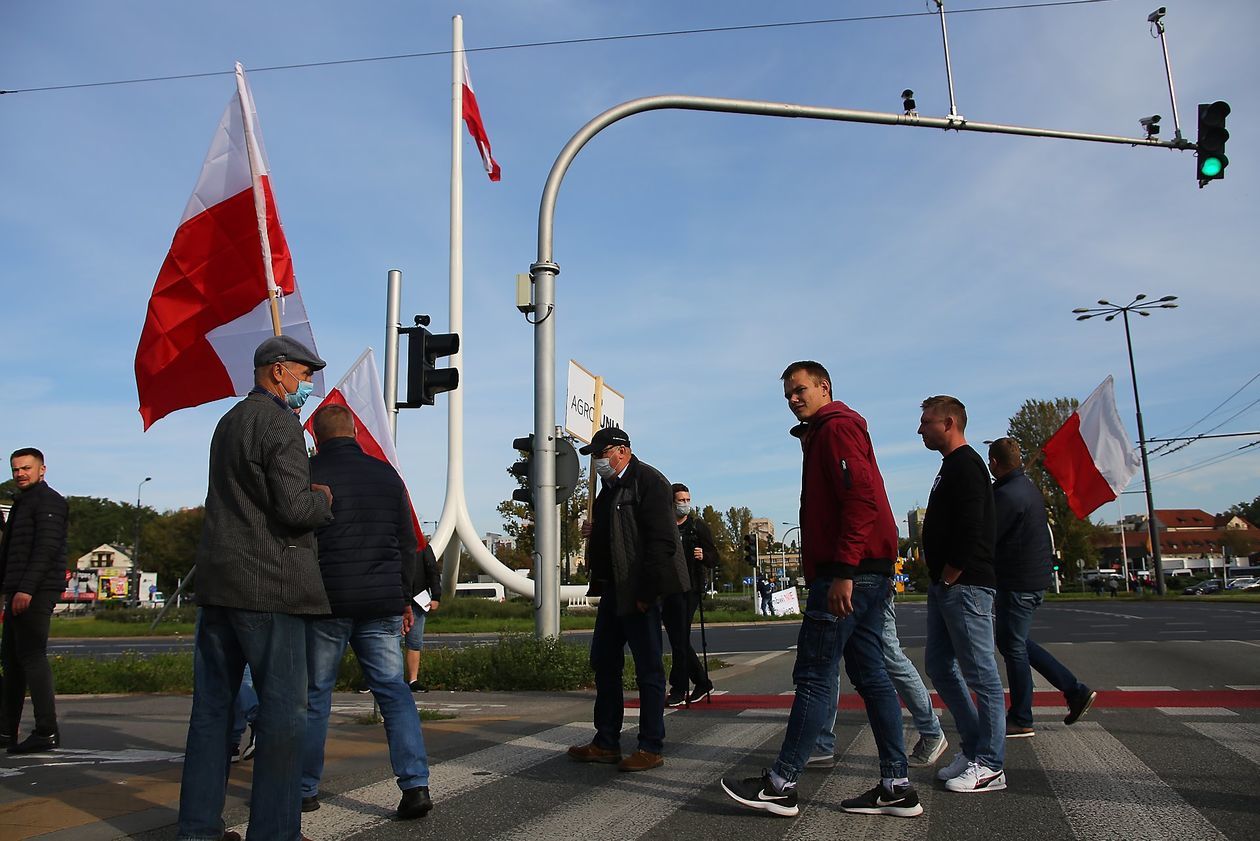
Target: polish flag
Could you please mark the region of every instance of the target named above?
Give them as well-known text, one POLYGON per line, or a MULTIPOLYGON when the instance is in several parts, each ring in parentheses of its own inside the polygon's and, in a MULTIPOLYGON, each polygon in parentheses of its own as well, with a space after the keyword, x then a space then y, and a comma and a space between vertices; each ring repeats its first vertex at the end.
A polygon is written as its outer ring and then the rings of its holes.
POLYGON ((1065 491, 1070 507, 1079 518, 1085 519, 1100 506, 1117 498, 1140 467, 1139 457, 1135 452, 1116 408, 1113 377, 1109 375, 1050 438, 1043 447, 1043 465, 1065 491))
MULTIPOLYGON (((390 428, 388 413, 383 396, 383 381, 378 372, 372 348, 367 348, 346 374, 328 394, 304 424, 305 428, 313 437, 312 422, 314 415, 326 405, 342 405, 351 411, 355 422, 356 441, 364 453, 389 463, 401 475, 398 458, 390 428)), ((427 543, 413 505, 412 518, 420 552, 426 547, 427 543)))
POLYGON ((480 153, 484 167, 491 181, 498 182, 501 177, 501 168, 492 155, 490 143, 474 92, 465 55, 463 59, 462 104, 463 119, 480 153))
MULTIPOLYGON (((144 429, 171 412, 233 395, 244 396, 253 386, 253 353, 258 344, 275 333, 269 295, 278 296, 280 330, 317 352, 309 322, 294 276, 292 261, 273 197, 256 111, 240 63, 236 65, 237 90, 222 116, 200 174, 154 286, 135 359, 135 374, 144 429)), ((323 394, 322 374, 316 373, 316 394, 323 394)))

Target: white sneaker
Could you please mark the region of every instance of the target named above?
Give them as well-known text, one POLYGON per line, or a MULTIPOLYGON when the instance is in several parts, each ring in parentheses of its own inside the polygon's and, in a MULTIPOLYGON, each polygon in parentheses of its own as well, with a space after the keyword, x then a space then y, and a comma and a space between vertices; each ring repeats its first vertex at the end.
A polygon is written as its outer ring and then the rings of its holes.
POLYGON ((959 751, 954 756, 950 763, 937 771, 937 779, 943 781, 947 781, 961 774, 969 765, 970 761, 963 752, 959 751))
POLYGON ((992 769, 975 762, 969 762, 966 768, 958 775, 946 781, 946 787, 949 791, 964 793, 976 793, 1002 790, 1006 788, 1006 779, 1004 771, 992 769))
POLYGON ((805 765, 806 768, 831 768, 835 767, 837 763, 834 753, 820 753, 809 757, 805 765))

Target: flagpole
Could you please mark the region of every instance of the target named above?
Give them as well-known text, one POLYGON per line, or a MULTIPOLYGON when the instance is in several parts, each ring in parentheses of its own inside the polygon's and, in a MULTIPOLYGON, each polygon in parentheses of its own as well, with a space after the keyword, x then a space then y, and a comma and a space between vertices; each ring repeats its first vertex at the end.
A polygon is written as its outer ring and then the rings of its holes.
POLYGON ((246 82, 243 68, 239 61, 235 63, 235 73, 239 100, 241 107, 243 124, 255 211, 260 236, 261 254, 267 286, 273 333, 276 337, 282 334, 282 330, 278 304, 279 290, 275 282, 271 251, 267 226, 266 200, 261 180, 263 169, 260 147, 257 142, 254 123, 254 105, 246 82))

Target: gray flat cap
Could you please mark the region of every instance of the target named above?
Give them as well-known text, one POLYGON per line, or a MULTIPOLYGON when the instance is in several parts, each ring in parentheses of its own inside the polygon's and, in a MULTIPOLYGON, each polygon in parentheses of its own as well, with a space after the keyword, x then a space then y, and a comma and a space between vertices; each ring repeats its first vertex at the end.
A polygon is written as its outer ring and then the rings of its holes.
POLYGON ((255 369, 282 362, 296 362, 304 364, 316 371, 323 369, 327 364, 314 353, 292 337, 281 335, 266 339, 256 349, 254 355, 254 365, 255 369))

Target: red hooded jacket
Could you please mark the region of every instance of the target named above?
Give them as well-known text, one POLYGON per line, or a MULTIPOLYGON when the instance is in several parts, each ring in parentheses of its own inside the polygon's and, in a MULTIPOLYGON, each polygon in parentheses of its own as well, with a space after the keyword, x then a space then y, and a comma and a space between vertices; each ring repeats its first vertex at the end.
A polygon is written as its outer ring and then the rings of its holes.
POLYGON ((800 518, 802 537, 802 567, 807 583, 821 576, 850 578, 859 573, 891 575, 897 552, 897 530, 864 418, 841 401, 832 401, 791 431, 802 441, 803 467, 800 518))

